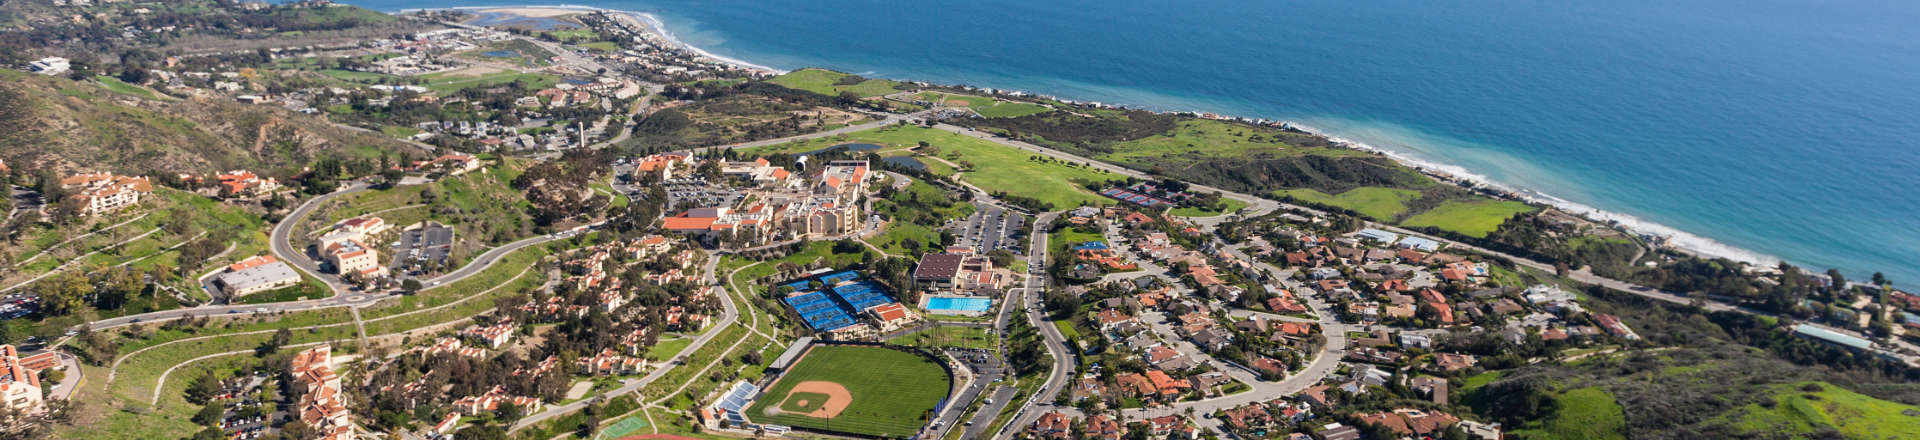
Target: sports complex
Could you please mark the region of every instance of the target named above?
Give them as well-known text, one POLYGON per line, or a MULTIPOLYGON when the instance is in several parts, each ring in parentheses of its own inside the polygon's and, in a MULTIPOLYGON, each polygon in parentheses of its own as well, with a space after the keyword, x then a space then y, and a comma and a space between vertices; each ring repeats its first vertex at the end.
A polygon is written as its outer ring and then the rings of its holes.
POLYGON ((904 438, 914 436, 946 402, 951 390, 953 379, 946 366, 930 354, 911 348, 873 344, 817 343, 805 338, 769 365, 769 372, 781 371, 777 379, 744 408, 741 415, 757 424, 778 425, 826 433, 867 437, 904 438))
POLYGON ((889 318, 879 311, 897 310, 901 308, 881 285, 870 280, 864 280, 858 271, 845 270, 789 282, 781 285, 794 292, 781 300, 789 306, 814 330, 820 332, 837 332, 859 324, 861 313, 866 312, 884 321, 889 318), (815 284, 822 286, 816 290, 815 284))

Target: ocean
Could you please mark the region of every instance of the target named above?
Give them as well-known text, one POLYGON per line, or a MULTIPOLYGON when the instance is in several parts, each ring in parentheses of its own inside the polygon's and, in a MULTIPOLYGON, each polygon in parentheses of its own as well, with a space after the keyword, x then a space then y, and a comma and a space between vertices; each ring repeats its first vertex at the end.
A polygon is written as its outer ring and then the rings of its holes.
MULTIPOLYGON (((826 1, 574 0, 581 5, 652 13, 679 39, 715 54, 780 69, 820 66, 870 76, 1011 89, 1160 110, 1190 110, 1291 121, 1459 174, 1472 176, 1675 238, 1677 245, 1756 262, 1780 259, 1817 270, 1838 267, 1855 279, 1880 270, 1897 282, 1920 276, 1920 52, 1920 1, 1709 0, 1558 2, 1506 0, 1412 1, 1053 1, 977 0, 964 2, 826 1)), ((516 2, 348 0, 376 10, 520 4, 516 2)))

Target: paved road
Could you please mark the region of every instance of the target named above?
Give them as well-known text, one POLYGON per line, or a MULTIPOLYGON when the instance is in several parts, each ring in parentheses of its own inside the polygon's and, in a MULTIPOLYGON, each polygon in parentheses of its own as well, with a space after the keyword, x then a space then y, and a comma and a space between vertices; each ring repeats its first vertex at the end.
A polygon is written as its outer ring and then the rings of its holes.
POLYGON ((1020 290, 1027 300, 1025 310, 1027 319, 1039 330, 1054 361, 1051 371, 1042 388, 1021 405, 1019 416, 1012 420, 1001 430, 995 434, 994 438, 1007 438, 1029 425, 1040 415, 1035 406, 1051 406, 1075 373, 1077 365, 1064 337, 1052 322, 1043 317, 1042 294, 1046 285, 1045 272, 1049 247, 1048 234, 1042 233, 1042 225, 1051 225, 1060 212, 1049 212, 1035 216, 1028 270, 1033 272, 1020 290))
MULTIPOLYGON (((147 313, 94 321, 88 324, 95 330, 118 327, 142 322, 162 322, 188 316, 210 316, 236 314, 267 314, 302 311, 338 307, 363 307, 387 298, 400 295, 400 291, 372 292, 357 292, 337 281, 337 277, 320 273, 318 264, 290 243, 293 226, 327 199, 368 189, 364 184, 356 184, 327 195, 316 197, 303 204, 276 226, 271 235, 271 249, 276 257, 308 275, 324 281, 333 292, 333 296, 325 298, 254 305, 212 305, 147 313)), ((508 254, 527 247, 567 238, 572 236, 551 234, 531 237, 489 249, 455 271, 423 281, 429 289, 453 283, 483 272, 508 254)), ((597 228, 605 223, 599 222, 587 226, 597 228)))
POLYGON ((983 405, 968 422, 964 427, 964 435, 960 438, 969 439, 980 438, 984 432, 1017 394, 1018 389, 1010 386, 1000 386, 995 388, 989 398, 992 399, 992 403, 983 405))

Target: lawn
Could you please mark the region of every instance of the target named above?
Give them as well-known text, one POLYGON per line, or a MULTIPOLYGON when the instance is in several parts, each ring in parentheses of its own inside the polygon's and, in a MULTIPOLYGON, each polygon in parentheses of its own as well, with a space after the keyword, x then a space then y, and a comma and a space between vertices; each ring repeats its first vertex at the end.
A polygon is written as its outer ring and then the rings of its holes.
POLYGON ((1249 158, 1259 156, 1288 156, 1310 154, 1337 156, 1362 156, 1367 154, 1361 151, 1333 148, 1299 148, 1283 142, 1281 137, 1264 134, 1264 130, 1218 121, 1195 119, 1180 120, 1174 129, 1161 134, 1113 144, 1112 153, 1104 154, 1098 158, 1126 164, 1153 166, 1175 157, 1249 158))
POLYGON ((1198 207, 1183 207, 1174 209, 1169 213, 1174 216, 1191 217, 1212 217, 1239 211, 1247 206, 1246 202, 1235 199, 1222 197, 1220 200, 1224 209, 1218 210, 1211 210, 1198 207))
POLYGON ((975 327, 952 327, 942 326, 903 335, 887 340, 889 344, 930 348, 943 347, 954 347, 980 349, 993 349, 998 339, 987 333, 987 329, 975 327))
POLYGON ((1523 438, 1542 439, 1624 439, 1626 430, 1625 416, 1621 407, 1615 400, 1613 395, 1597 387, 1572 389, 1554 397, 1560 406, 1551 418, 1530 423, 1512 433, 1523 438))
POLYGON ((1048 238, 1049 254, 1061 254, 1066 252, 1071 246, 1089 241, 1105 241, 1104 235, 1097 232, 1085 232, 1071 228, 1065 228, 1051 234, 1048 238))
MULTIPOLYGON (((760 154, 806 152, 848 143, 872 143, 891 148, 913 147, 924 141, 937 148, 939 158, 964 166, 971 164, 971 171, 961 170, 960 179, 990 192, 1001 192, 1031 197, 1052 204, 1054 209, 1067 209, 1082 205, 1111 205, 1113 201, 1085 189, 1081 182, 1118 180, 1121 176, 1080 165, 1056 160, 987 141, 942 130, 912 125, 894 125, 837 136, 786 143, 742 151, 746 155, 760 154)), ((937 173, 945 170, 934 166, 940 162, 931 158, 921 158, 937 173)))
POLYGON ((579 46, 588 49, 603 52, 618 52, 623 49, 617 43, 606 41, 598 41, 594 42, 581 44, 579 46))
POLYGON ((1294 189, 1278 191, 1279 195, 1292 197, 1305 202, 1339 207, 1353 210, 1378 220, 1390 221, 1408 210, 1404 203, 1420 198, 1421 194, 1417 191, 1380 187, 1359 187, 1334 195, 1330 195, 1314 189, 1294 189))
POLYGON ((103 88, 116 93, 150 99, 157 99, 157 95, 151 90, 124 82, 119 79, 114 77, 101 75, 94 78, 100 83, 103 88))
POLYGON ((893 81, 880 79, 870 79, 854 84, 843 85, 839 83, 851 74, 811 68, 798 70, 769 79, 768 82, 792 89, 801 90, 828 96, 837 96, 843 92, 851 92, 864 98, 889 94, 898 92, 899 83, 893 81))
POLYGON ((1519 202, 1487 199, 1479 199, 1468 201, 1448 201, 1432 209, 1406 219, 1400 225, 1408 227, 1434 227, 1455 232, 1474 237, 1484 237, 1496 229, 1499 225, 1515 215, 1535 211, 1534 207, 1519 202))
POLYGON ((1919 407, 1874 398, 1822 382, 1801 382, 1802 383, 1776 385, 1773 397, 1776 403, 1769 408, 1755 404, 1744 407, 1735 418, 1736 424, 1751 433, 1814 432, 1820 427, 1832 427, 1848 438, 1920 438, 1920 417, 1907 412, 1920 411, 1919 407), (1815 388, 1819 391, 1805 391, 1815 388))
POLYGON ((968 108, 985 118, 996 118, 1019 117, 1051 111, 1051 108, 1041 105, 1023 102, 1001 100, 994 98, 966 95, 959 95, 936 92, 924 92, 914 95, 915 99, 938 103, 949 101, 962 101, 966 103, 968 108))
POLYGON ((655 345, 649 348, 645 356, 647 359, 655 361, 663 361, 671 358, 690 345, 693 339, 689 338, 676 338, 674 339, 662 339, 657 341, 655 345))
POLYGON ((529 90, 537 90, 551 87, 559 81, 558 77, 552 75, 537 73, 523 73, 511 71, 499 71, 476 76, 460 74, 456 72, 444 72, 418 76, 427 81, 423 86, 434 92, 445 93, 471 88, 481 88, 507 84, 517 81, 525 81, 529 90))
POLYGON ((875 347, 822 345, 814 347, 747 410, 747 416, 755 421, 870 436, 903 438, 913 435, 925 424, 927 414, 949 394, 952 380, 941 366, 922 356, 892 349, 875 347), (840 415, 831 419, 821 419, 788 413, 766 416, 767 409, 784 403, 796 384, 807 381, 835 382, 845 387, 853 400, 840 415))

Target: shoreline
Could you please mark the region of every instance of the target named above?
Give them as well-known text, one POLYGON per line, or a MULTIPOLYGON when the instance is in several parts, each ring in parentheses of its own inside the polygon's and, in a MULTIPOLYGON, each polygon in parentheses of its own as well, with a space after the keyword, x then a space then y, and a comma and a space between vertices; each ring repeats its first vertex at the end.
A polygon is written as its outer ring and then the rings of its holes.
MULTIPOLYGON (((1501 194, 1493 197, 1552 207, 1579 217, 1636 235, 1658 237, 1661 243, 1650 243, 1653 247, 1669 249, 1704 258, 1721 258, 1754 265, 1758 268, 1769 268, 1785 259, 1724 243, 1714 239, 1625 213, 1605 210, 1535 190, 1499 182, 1460 166, 1414 157, 1407 153, 1352 140, 1318 128, 1289 121, 1269 121, 1265 119, 1232 116, 1224 113, 1145 108, 1113 104, 1117 107, 1146 110, 1160 113, 1219 114, 1225 119, 1293 129, 1323 137, 1340 146, 1383 156, 1443 183, 1474 190, 1476 186, 1490 189, 1501 194)), ((783 74, 787 71, 716 54, 677 38, 658 17, 649 13, 576 5, 553 5, 423 8, 401 11, 441 10, 500 11, 555 9, 588 12, 602 12, 630 17, 668 44, 735 68, 768 74, 783 74)), ((994 94, 1020 93, 1025 95, 1085 104, 1092 102, 1021 90, 994 88, 994 94)), ((906 82, 927 82, 913 79, 886 78, 906 82)), ((959 85, 976 89, 981 87, 959 85)))

